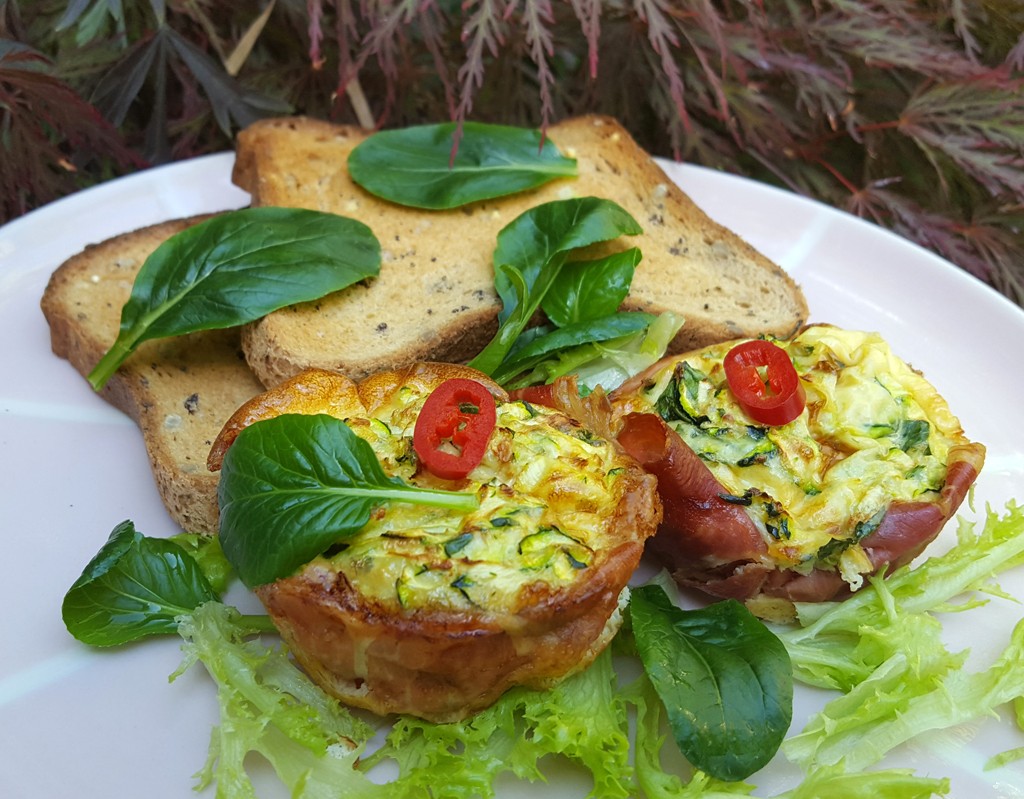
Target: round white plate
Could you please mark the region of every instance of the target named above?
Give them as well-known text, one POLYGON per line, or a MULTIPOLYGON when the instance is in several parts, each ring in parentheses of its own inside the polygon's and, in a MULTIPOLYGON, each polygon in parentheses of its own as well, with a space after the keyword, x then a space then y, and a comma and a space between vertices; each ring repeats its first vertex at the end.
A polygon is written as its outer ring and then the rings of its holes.
MULTIPOLYGON (((222 154, 150 170, 73 195, 0 228, 0 564, 0 795, 8 799, 47 797, 181 799, 192 795, 192 774, 204 764, 210 728, 218 719, 213 686, 198 667, 168 686, 167 677, 180 663, 176 640, 151 640, 114 651, 92 650, 75 642, 63 627, 59 611, 63 595, 118 522, 131 518, 141 532, 160 537, 178 532, 164 510, 152 481, 142 441, 131 421, 98 398, 70 365, 52 355, 39 300, 48 277, 61 262, 92 242, 168 218, 244 206, 249 197, 230 184, 231 154, 222 154)), ((1024 372, 1024 312, 987 287, 933 255, 878 228, 814 202, 752 182, 698 168, 665 163, 665 170, 714 218, 732 228, 791 273, 804 287, 814 320, 881 332, 899 353, 927 375, 959 415, 969 436, 988 445, 988 461, 977 486, 974 503, 980 514, 988 502, 1001 511, 1010 498, 1024 499, 1024 372)), ((990 756, 1024 743, 1006 708, 1001 719, 987 719, 917 739, 881 764, 911 768, 923 775, 951 777, 954 798, 1024 797, 1024 764, 984 771, 990 756)), ((1007 645, 1010 629, 1024 614, 1022 606, 996 599, 987 608, 945 618, 951 648, 972 648, 971 667, 983 668, 1007 645)), ((502 784, 501 797, 584 796, 589 787, 576 776, 553 775, 547 786, 502 784)), ((762 797, 790 788, 793 771, 779 758, 752 780, 762 797)), ((831 696, 798 687, 793 732, 831 696)), ((1002 587, 1024 600, 1024 573, 1018 570, 1003 577, 1002 587)), ((951 524, 933 547, 943 550, 954 537, 951 524)))

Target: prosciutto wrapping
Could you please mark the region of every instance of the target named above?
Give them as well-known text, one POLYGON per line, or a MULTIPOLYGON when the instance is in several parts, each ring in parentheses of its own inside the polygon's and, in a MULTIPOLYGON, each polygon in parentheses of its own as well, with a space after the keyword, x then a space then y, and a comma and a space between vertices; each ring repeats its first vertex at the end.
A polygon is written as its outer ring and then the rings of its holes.
POLYGON ((620 446, 656 478, 665 516, 648 549, 682 585, 719 597, 746 600, 756 612, 775 617, 792 603, 835 599, 859 588, 867 576, 886 572, 917 557, 955 513, 982 469, 986 448, 968 440, 942 397, 921 375, 893 354, 879 336, 814 324, 780 345, 790 354, 808 398, 806 408, 795 421, 769 428, 747 417, 731 395, 721 364, 734 341, 666 359, 606 396, 579 398, 571 380, 519 392, 519 396, 589 418, 598 417, 620 446))

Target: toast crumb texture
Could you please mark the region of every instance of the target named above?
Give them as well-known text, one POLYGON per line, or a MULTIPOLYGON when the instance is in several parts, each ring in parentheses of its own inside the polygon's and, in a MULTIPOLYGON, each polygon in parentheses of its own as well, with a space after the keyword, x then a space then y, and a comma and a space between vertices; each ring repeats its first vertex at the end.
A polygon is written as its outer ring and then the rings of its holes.
POLYGON ((360 129, 299 117, 262 120, 239 133, 233 181, 251 194, 252 204, 307 208, 353 217, 369 225, 383 245, 380 277, 317 301, 280 310, 245 328, 241 342, 250 365, 264 385, 271 386, 309 366, 339 370, 357 380, 380 369, 399 368, 423 359, 465 362, 493 337, 501 304, 494 291, 492 257, 498 232, 526 209, 545 202, 572 197, 597 196, 617 201, 637 219, 645 233, 613 244, 614 248, 638 245, 644 254, 623 309, 680 313, 686 321, 669 350, 675 354, 719 341, 764 333, 788 337, 805 322, 809 311, 800 288, 783 270, 700 210, 613 118, 585 115, 552 126, 548 133, 564 154, 577 158, 579 177, 558 180, 530 192, 449 211, 427 211, 402 207, 374 197, 350 181, 345 162, 350 151, 368 135, 360 129))
MULTIPOLYGON (((143 343, 106 384, 101 396, 133 419, 141 429, 157 487, 170 514, 184 531, 209 534, 217 531, 216 474, 207 470, 205 457, 224 423, 238 406, 263 389, 242 356, 239 329, 204 332, 143 343)), ((51 348, 85 377, 115 340, 119 328, 121 309, 129 297, 135 276, 148 255, 168 237, 207 217, 197 217, 150 226, 92 245, 60 266, 50 278, 40 304, 51 331, 51 348)))

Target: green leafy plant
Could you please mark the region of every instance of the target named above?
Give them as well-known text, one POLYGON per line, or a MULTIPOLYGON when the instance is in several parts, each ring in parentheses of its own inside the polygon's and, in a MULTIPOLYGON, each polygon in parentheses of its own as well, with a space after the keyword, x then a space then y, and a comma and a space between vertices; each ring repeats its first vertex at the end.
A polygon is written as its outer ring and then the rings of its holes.
MULTIPOLYGON (((594 264, 568 263, 569 256, 576 250, 627 235, 638 235, 643 229, 622 207, 608 200, 588 197, 553 201, 532 208, 520 215, 499 232, 494 253, 495 288, 504 305, 498 316, 499 328, 487 346, 470 361, 469 365, 491 375, 502 369, 528 324, 563 274, 574 286, 576 281, 570 273, 575 269, 584 269, 594 264)), ((548 306, 561 318, 588 318, 584 310, 570 311, 566 305, 585 299, 580 293, 567 289, 555 292, 548 306)), ((611 283, 598 289, 611 297, 609 306, 615 309, 624 296, 619 284, 611 283)))
POLYGON ((316 299, 380 272, 380 244, 367 226, 355 220, 309 210, 265 207, 248 208, 221 214, 186 229, 162 243, 146 260, 135 279, 129 299, 122 310, 120 328, 116 340, 89 374, 90 383, 99 390, 137 346, 146 340, 245 324, 282 307, 304 301, 316 299))
POLYGON ((179 616, 190 612, 202 603, 215 600, 217 595, 194 558, 177 544, 169 540, 147 537, 138 532, 130 520, 116 526, 104 545, 86 567, 66 595, 62 607, 62 617, 68 629, 77 639, 94 646, 112 646, 149 635, 173 633, 177 630, 179 616))
MULTIPOLYGON (((327 695, 300 670, 280 643, 258 637, 273 630, 268 617, 243 615, 209 596, 195 575, 225 572, 213 542, 149 539, 127 522, 119 525, 67 594, 65 620, 77 636, 84 618, 96 645, 127 642, 157 631, 182 636, 184 660, 172 678, 201 663, 216 684, 221 723, 212 731, 208 760, 196 776, 199 789, 216 783, 218 796, 252 796, 248 753, 262 754, 293 795, 321 796, 340 789, 357 798, 421 796, 443 778, 445 796, 493 795, 502 775, 531 781, 544 780, 543 765, 552 754, 584 768, 594 777, 594 795, 613 797, 750 796, 754 785, 721 779, 704 771, 662 766, 666 740, 662 721, 679 712, 669 691, 655 687, 660 678, 645 672, 623 685, 608 648, 587 668, 548 690, 511 689, 491 707, 464 721, 437 725, 411 717, 397 717, 381 746, 369 752, 375 730, 327 695), (75 596, 111 576, 161 599, 140 603, 132 612, 93 616, 91 608, 111 602, 79 603, 75 596)), ((847 611, 841 602, 802 607, 809 619, 780 633, 796 663, 817 657, 793 648, 794 640, 822 637, 820 652, 840 661, 884 636, 895 646, 893 654, 854 678, 842 693, 784 742, 781 750, 805 771, 799 785, 775 795, 776 799, 814 799, 818 797, 928 797, 949 793, 949 779, 916 775, 906 769, 867 769, 894 746, 920 733, 978 719, 1019 695, 1023 626, 1017 626, 1005 651, 987 669, 968 671, 963 655, 949 655, 937 637, 908 634, 925 620, 936 630, 941 611, 978 609, 985 593, 1000 593, 990 581, 1006 569, 1020 566, 1024 509, 1011 503, 1002 517, 990 511, 981 531, 963 521, 958 546, 927 561, 931 570, 900 569, 896 594, 884 594, 884 580, 863 589, 873 596, 847 611), (986 562, 965 579, 941 579, 970 560, 973 549, 980 548, 986 562), (968 593, 955 606, 949 602, 965 589, 968 593), (870 624, 858 624, 868 610, 870 624)), ((722 670, 723 705, 749 696, 749 687, 773 682, 771 660, 779 664, 778 639, 749 629, 731 603, 686 613, 663 601, 662 577, 640 591, 614 647, 622 658, 653 648, 664 666, 678 655, 663 639, 675 637, 699 657, 689 666, 706 676, 708 665, 749 663, 757 678, 740 692, 722 670)), ((1018 754, 1010 750, 991 759, 996 764, 1018 754)))
POLYGON ((123 141, 116 128, 60 78, 52 61, 42 53, 24 44, 0 38, 0 163, 0 223, 61 197, 92 182, 86 171, 92 169, 107 175, 107 169, 122 171, 145 163, 123 141))
POLYGON ((575 160, 563 156, 551 141, 543 139, 539 131, 524 128, 467 122, 460 127, 454 123, 423 125, 381 132, 364 140, 350 154, 347 165, 352 179, 373 194, 402 205, 431 209, 448 209, 533 188, 557 178, 575 177, 575 160))
MULTIPOLYGON (((613 114, 651 152, 771 182, 883 225, 959 265, 1019 302, 1024 298, 1024 7, 1015 0, 929 0, 720 3, 656 0, 370 0, 274 0, 258 8, 250 4, 132 0, 7 0, 0 4, 0 37, 35 49, 58 86, 108 114, 106 123, 95 113, 44 125, 34 141, 28 133, 47 112, 42 100, 22 93, 17 104, 3 104, 3 164, 10 164, 11 142, 20 142, 30 183, 4 184, 3 212, 9 217, 85 184, 133 168, 114 155, 113 127, 135 154, 149 161, 172 159, 231 147, 231 130, 260 115, 294 112, 372 127, 468 120, 543 127, 566 116, 586 112, 613 114), (52 148, 75 155, 76 172, 53 167, 52 148)), ((0 72, 0 94, 11 89, 10 77, 0 72)))
POLYGON ((703 609, 686 611, 674 606, 663 589, 656 584, 634 588, 629 601, 632 630, 645 671, 665 707, 672 733, 680 750, 695 767, 721 780, 742 781, 766 765, 779 749, 792 720, 793 681, 788 654, 782 643, 740 603, 732 600, 715 603, 703 609))
POLYGON ((370 445, 358 437, 343 421, 327 415, 288 414, 255 423, 241 431, 224 458, 217 494, 221 511, 220 538, 226 556, 246 586, 257 586, 284 577, 337 542, 359 531, 368 523, 372 509, 391 499, 467 511, 479 505, 476 493, 423 489, 386 475, 370 445))

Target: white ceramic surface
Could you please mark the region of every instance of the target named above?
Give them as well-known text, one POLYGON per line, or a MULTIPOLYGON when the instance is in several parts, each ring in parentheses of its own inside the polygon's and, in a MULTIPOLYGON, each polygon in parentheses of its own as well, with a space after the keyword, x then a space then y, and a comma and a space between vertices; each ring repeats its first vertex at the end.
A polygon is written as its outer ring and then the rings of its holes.
MULTIPOLYGON (((52 355, 38 301, 51 271, 90 242, 169 218, 242 206, 249 198, 230 184, 230 153, 150 170, 73 195, 0 228, 0 564, 0 795, 6 799, 46 797, 181 799, 193 795, 191 775, 204 764, 210 727, 217 721, 213 686, 198 668, 168 686, 167 677, 180 663, 176 640, 152 640, 115 651, 93 651, 70 639, 59 617, 62 596, 117 523, 130 517, 149 536, 176 533, 152 483, 142 442, 131 421, 99 399, 68 364, 52 355)), ((694 167, 664 164, 666 169, 712 217, 734 229, 783 266, 803 285, 815 320, 882 332, 898 352, 930 378, 960 417, 968 434, 989 446, 988 461, 975 493, 976 509, 1024 498, 1024 415, 1021 411, 1024 313, 984 285, 931 254, 873 226, 819 204, 756 183, 694 167)), ((911 768, 922 774, 951 777, 956 799, 1024 797, 1024 764, 985 772, 982 765, 995 753, 1024 745, 1024 737, 1004 711, 1001 717, 922 737, 890 756, 882 765, 911 768)), ((996 599, 988 608, 945 619, 950 645, 972 648, 971 665, 981 668, 1002 650, 1024 607, 996 599)), ((549 784, 531 787, 502 781, 501 797, 584 796, 589 786, 576 775, 553 774, 549 784)), ((794 770, 779 759, 752 780, 762 797, 790 788, 794 770)), ((793 731, 831 695, 798 688, 793 731)), ((1024 573, 1020 569, 1002 578, 1002 587, 1024 600, 1024 573)), ((285 793, 261 781, 261 798, 273 799, 285 793)), ((933 546, 939 551, 950 544, 952 525, 933 546)))

